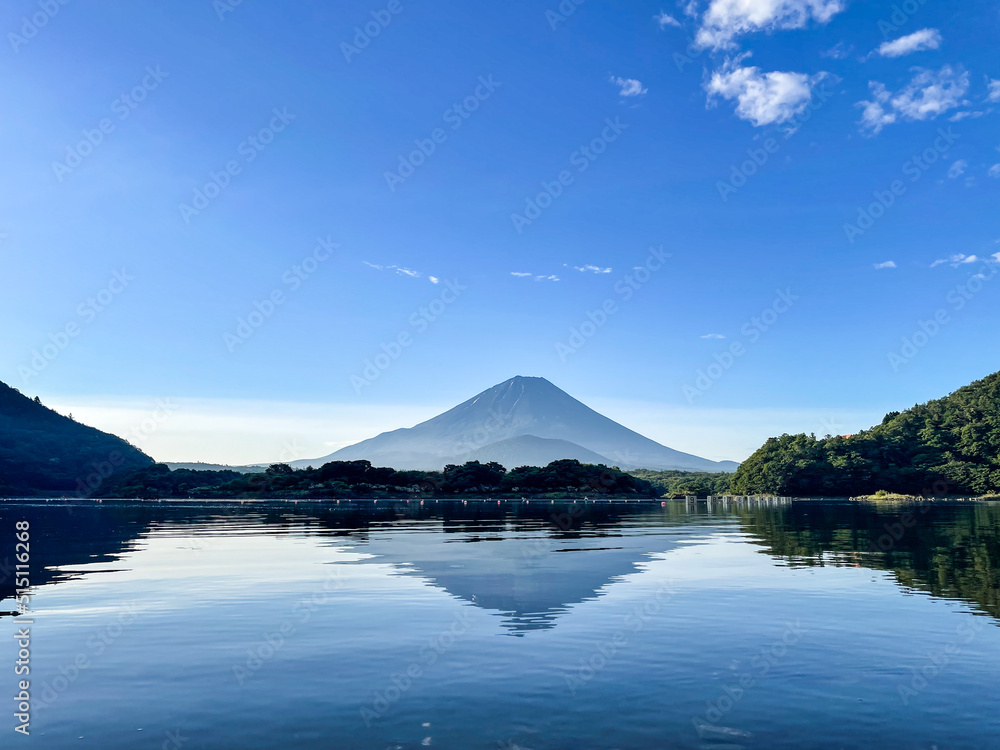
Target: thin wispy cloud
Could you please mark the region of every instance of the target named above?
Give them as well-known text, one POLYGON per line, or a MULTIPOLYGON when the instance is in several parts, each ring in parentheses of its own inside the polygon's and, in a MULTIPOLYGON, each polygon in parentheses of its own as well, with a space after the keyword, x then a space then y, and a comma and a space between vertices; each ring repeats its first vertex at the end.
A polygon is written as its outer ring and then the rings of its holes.
POLYGON ((527 272, 511 272, 511 276, 519 278, 531 278, 535 281, 550 281, 557 282, 561 280, 557 275, 537 275, 527 272))
POLYGON ((988 83, 988 91, 987 100, 992 103, 1000 103, 1000 79, 996 80, 990 80, 988 83))
MULTIPOLYGON (((422 278, 424 274, 409 268, 396 265, 384 265, 371 263, 367 261, 361 261, 366 265, 376 270, 383 271, 391 271, 398 275, 411 278, 422 278)), ((435 284, 439 283, 439 278, 432 276, 428 276, 428 279, 435 284)))
POLYGON ((873 265, 876 270, 897 269, 897 264, 893 261, 885 261, 887 262, 877 263, 873 265))
POLYGON ((949 179, 955 179, 964 174, 968 166, 968 162, 964 160, 958 160, 951 165, 948 170, 947 175, 949 179))
POLYGON ((534 277, 534 281, 551 281, 556 282, 561 281, 559 277, 555 275, 539 275, 534 277))
POLYGON ((760 31, 768 32, 781 29, 801 29, 812 23, 822 25, 827 23, 838 13, 846 8, 845 0, 711 0, 696 36, 696 43, 702 47, 718 49, 735 47, 734 39, 739 36, 760 31))
POLYGON ((942 265, 949 265, 954 268, 964 265, 978 262, 980 259, 975 255, 956 254, 944 259, 939 259, 933 262, 930 267, 935 268, 942 265))
POLYGON ((960 68, 946 65, 937 71, 920 68, 913 68, 914 75, 910 82, 896 93, 891 93, 884 84, 874 81, 869 83, 872 99, 857 103, 863 110, 861 123, 862 131, 874 135, 880 132, 885 126, 902 120, 913 121, 924 121, 933 119, 963 104, 969 85, 969 74, 960 68))
POLYGON ((722 68, 714 72, 705 87, 709 95, 708 104, 712 107, 717 96, 736 102, 736 116, 758 127, 786 122, 802 113, 812 100, 812 88, 823 78, 824 74, 814 76, 791 72, 763 72, 757 67, 742 67, 741 63, 748 55, 744 55, 734 60, 728 60, 722 68))
POLYGON ((833 47, 827 50, 819 52, 821 57, 831 59, 847 59, 854 50, 854 46, 848 44, 843 40, 833 47))
POLYGON ((992 165, 989 169, 988 172, 989 177, 994 178, 1000 178, 1000 163, 992 165))
POLYGON ((702 339, 713 340, 721 340, 726 338, 726 336, 721 334, 715 333, 706 334, 701 336, 702 339))
POLYGON ((528 272, 511 272, 511 275, 515 277, 524 278, 533 276, 533 274, 528 272))
POLYGON ((925 28, 903 37, 884 43, 878 48, 877 52, 881 57, 896 58, 920 51, 938 49, 942 41, 941 33, 937 29, 925 28))
POLYGON ((588 272, 600 274, 606 274, 611 273, 613 269, 610 267, 601 267, 594 265, 586 265, 582 266, 573 266, 574 269, 581 272, 588 272))
POLYGON ((635 79, 626 79, 619 77, 611 77, 611 82, 620 87, 619 95, 623 97, 635 97, 643 95, 647 93, 648 89, 644 87, 641 82, 635 79))
POLYGON ((681 28, 681 23, 674 17, 661 10, 659 14, 654 17, 661 29, 668 27, 674 27, 681 28))

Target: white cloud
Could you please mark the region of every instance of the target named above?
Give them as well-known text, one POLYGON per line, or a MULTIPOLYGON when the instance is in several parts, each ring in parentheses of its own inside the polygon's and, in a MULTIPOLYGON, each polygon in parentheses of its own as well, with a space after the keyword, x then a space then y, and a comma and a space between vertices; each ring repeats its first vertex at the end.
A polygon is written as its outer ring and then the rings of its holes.
POLYGON ((613 269, 609 266, 604 268, 593 265, 586 265, 582 266, 574 266, 575 270, 582 272, 589 272, 601 274, 606 274, 611 273, 613 269))
POLYGON ((539 275, 534 278, 535 281, 551 281, 556 282, 560 281, 560 277, 553 275, 539 275))
POLYGON ((758 127, 771 124, 786 122, 802 112, 808 105, 812 97, 812 88, 825 74, 811 77, 803 73, 781 72, 762 73, 758 67, 739 67, 745 55, 735 60, 728 60, 722 68, 714 72, 705 87, 709 94, 710 106, 715 96, 737 101, 736 114, 740 119, 749 121, 758 127))
POLYGON ((988 101, 994 103, 1000 103, 1000 79, 995 80, 988 81, 988 101))
POLYGON ((897 269, 897 264, 893 261, 886 261, 888 262, 878 263, 874 265, 875 270, 893 269, 897 269))
POLYGON ((433 284, 438 284, 441 280, 437 277, 433 276, 428 276, 429 281, 433 284))
POLYGON ((968 166, 968 162, 964 160, 958 160, 951 165, 947 173, 948 179, 955 179, 964 174, 968 166))
POLYGON ((681 27, 681 23, 674 17, 661 10, 661 12, 656 16, 653 17, 658 23, 661 29, 665 28, 668 26, 681 27))
POLYGON ((611 77, 611 82, 620 87, 619 95, 623 97, 632 97, 644 95, 649 90, 642 86, 641 82, 635 79, 624 79, 620 77, 611 77))
POLYGON ((753 32, 803 28, 812 20, 824 25, 847 6, 844 0, 712 0, 703 17, 696 39, 697 45, 718 49, 734 47, 734 37, 753 32))
POLYGON ((949 118, 949 122, 958 122, 968 118, 978 118, 986 114, 982 111, 964 111, 956 113, 949 118))
POLYGON ((883 84, 874 81, 869 84, 873 100, 860 101, 857 106, 864 108, 861 121, 862 129, 876 135, 884 126, 901 120, 922 121, 933 119, 962 104, 969 87, 969 74, 959 69, 946 64, 938 72, 921 68, 913 68, 914 76, 906 86, 894 94, 889 92, 883 84))
POLYGON ((991 178, 1000 178, 1000 162, 990 167, 988 174, 991 178))
POLYGON ((994 254, 990 257, 992 257, 994 262, 1000 263, 1000 252, 994 254))
POLYGON ((955 254, 946 259, 939 259, 933 262, 930 267, 933 268, 947 264, 955 268, 961 265, 979 262, 978 256, 974 255, 967 256, 963 254, 955 254))
POLYGON ((531 277, 533 274, 526 272, 511 272, 511 275, 515 277, 523 278, 527 277, 531 277))
MULTIPOLYGON (((396 274, 412 278, 420 278, 424 275, 417 271, 408 268, 395 265, 386 265, 374 264, 367 261, 361 261, 366 265, 377 270, 387 270, 394 271, 396 274)), ((432 283, 437 283, 436 281, 432 283)))
POLYGON ((938 30, 929 28, 920 30, 906 36, 882 44, 877 51, 882 57, 896 58, 920 51, 939 48, 943 37, 938 30))
POLYGON ((712 333, 710 334, 702 335, 701 337, 702 339, 717 340, 721 340, 727 338, 723 334, 712 333))

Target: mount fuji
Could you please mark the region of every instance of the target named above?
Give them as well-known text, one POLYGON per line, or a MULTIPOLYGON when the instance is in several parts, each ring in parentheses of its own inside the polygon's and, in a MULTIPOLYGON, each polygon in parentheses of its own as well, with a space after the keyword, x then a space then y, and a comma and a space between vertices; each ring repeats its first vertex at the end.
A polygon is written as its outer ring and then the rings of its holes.
POLYGON ((413 427, 386 432, 318 459, 294 461, 295 468, 316 467, 331 461, 369 460, 372 464, 404 470, 439 470, 447 464, 460 464, 470 460, 496 461, 508 468, 524 465, 544 466, 555 460, 567 458, 630 469, 678 470, 712 472, 732 472, 739 466, 735 461, 713 461, 672 449, 635 432, 595 411, 543 378, 518 376, 492 387, 444 413, 413 427))

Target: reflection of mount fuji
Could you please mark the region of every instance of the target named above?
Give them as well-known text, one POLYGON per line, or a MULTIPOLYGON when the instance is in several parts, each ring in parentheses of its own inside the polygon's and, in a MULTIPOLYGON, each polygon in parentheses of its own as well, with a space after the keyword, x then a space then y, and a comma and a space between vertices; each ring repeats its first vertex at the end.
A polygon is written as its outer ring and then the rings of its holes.
POLYGON ((459 533, 446 531, 386 536, 373 533, 364 549, 381 562, 392 563, 405 573, 423 578, 451 595, 500 614, 505 628, 515 635, 524 635, 527 631, 554 627, 557 618, 577 604, 598 598, 609 584, 637 571, 644 561, 678 547, 681 536, 651 533, 650 528, 631 532, 621 529, 606 529, 584 534, 551 534, 551 528, 513 531, 498 525, 493 527, 466 527, 459 533))

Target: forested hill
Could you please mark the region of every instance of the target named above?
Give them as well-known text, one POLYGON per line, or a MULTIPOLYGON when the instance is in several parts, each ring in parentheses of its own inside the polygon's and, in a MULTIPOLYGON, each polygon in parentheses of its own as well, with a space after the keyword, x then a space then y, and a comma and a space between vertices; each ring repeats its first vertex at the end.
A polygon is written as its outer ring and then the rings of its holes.
POLYGON ((945 398, 887 415, 879 426, 852 436, 820 439, 802 434, 772 438, 738 468, 730 487, 735 494, 773 494, 787 496, 833 496, 874 494, 880 490, 911 495, 979 495, 1000 492, 1000 372, 963 388, 945 398))
POLYGON ((102 475, 152 465, 152 459, 122 439, 76 422, 23 395, 0 381, 0 496, 31 495, 39 493, 81 493, 102 480, 102 475))

